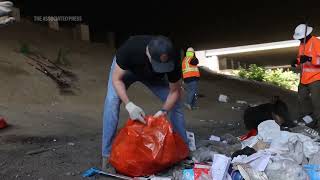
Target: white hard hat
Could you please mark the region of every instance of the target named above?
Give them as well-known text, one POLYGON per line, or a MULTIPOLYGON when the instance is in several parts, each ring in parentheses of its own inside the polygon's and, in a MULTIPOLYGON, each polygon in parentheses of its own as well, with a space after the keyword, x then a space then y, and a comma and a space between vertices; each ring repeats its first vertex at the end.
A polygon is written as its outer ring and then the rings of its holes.
POLYGON ((293 38, 297 40, 300 39, 304 38, 306 34, 307 37, 312 32, 313 28, 309 26, 307 28, 307 33, 305 33, 306 27, 306 25, 305 24, 301 24, 299 25, 295 28, 295 32, 293 36, 293 38))
POLYGON ((187 52, 194 52, 194 49, 191 47, 190 46, 187 50, 187 52))

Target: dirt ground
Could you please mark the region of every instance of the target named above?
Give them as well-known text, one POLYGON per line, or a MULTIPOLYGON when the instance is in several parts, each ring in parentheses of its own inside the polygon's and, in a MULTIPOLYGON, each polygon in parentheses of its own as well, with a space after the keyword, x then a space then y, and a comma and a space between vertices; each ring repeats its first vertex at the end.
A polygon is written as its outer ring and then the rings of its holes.
MULTIPOLYGON (((6 118, 11 127, 0 130, 0 179, 7 180, 15 179, 28 180, 70 180, 81 179, 81 172, 93 166, 100 167, 103 105, 106 92, 106 84, 113 51, 105 44, 93 44, 72 40, 71 31, 59 32, 50 31, 45 27, 33 25, 28 23, 23 23, 0 29, 0 34, 5 36, 0 36, 0 81, 1 85, 0 92, 0 115, 6 118), (53 81, 28 65, 23 56, 18 52, 19 44, 23 41, 28 42, 34 48, 48 57, 54 59, 60 47, 69 48, 71 53, 67 56, 72 65, 68 68, 79 76, 79 90, 75 95, 61 95, 53 81), (30 151, 49 148, 49 150, 38 154, 27 155, 30 151), (22 33, 21 28, 25 29, 22 33)), ((193 111, 185 111, 187 130, 192 131, 196 134, 196 139, 207 139, 211 135, 221 135, 225 133, 230 133, 237 136, 245 132, 242 120, 243 110, 231 109, 240 105, 234 102, 238 100, 244 100, 252 104, 268 102, 272 95, 278 95, 286 101, 289 105, 291 112, 296 112, 296 94, 279 88, 231 79, 227 77, 203 72, 200 84, 200 90, 201 98, 197 101, 200 109, 193 111), (219 94, 229 95, 231 101, 227 103, 221 103, 217 101, 219 94)), ((161 106, 160 101, 149 91, 137 82, 129 90, 129 97, 137 104, 144 108, 147 114, 154 114, 161 106)), ((128 117, 127 113, 122 106, 119 129, 128 117)), ((293 119, 297 115, 292 113, 293 119)))

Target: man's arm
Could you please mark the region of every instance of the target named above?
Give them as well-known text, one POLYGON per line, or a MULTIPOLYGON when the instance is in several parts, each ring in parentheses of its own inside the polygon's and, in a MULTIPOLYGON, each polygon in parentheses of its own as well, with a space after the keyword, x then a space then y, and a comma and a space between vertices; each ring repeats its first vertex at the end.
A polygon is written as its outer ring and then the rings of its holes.
POLYGON ((113 71, 112 78, 112 82, 115 89, 118 95, 122 101, 125 105, 128 104, 129 100, 128 96, 126 92, 126 88, 124 83, 122 79, 125 74, 126 70, 121 69, 118 65, 119 64, 115 63, 115 67, 113 71))
POLYGON ((164 104, 162 109, 167 110, 167 111, 171 110, 179 99, 180 98, 181 90, 181 80, 176 81, 178 82, 173 83, 169 83, 169 93, 165 103, 164 104))
POLYGON ((125 84, 122 79, 126 72, 127 71, 122 69, 118 66, 117 62, 115 65, 115 69, 113 71, 112 78, 112 82, 117 93, 120 98, 125 105, 125 107, 127 110, 131 119, 134 120, 138 120, 142 122, 142 123, 146 123, 144 119, 145 114, 143 110, 132 102, 130 102, 130 101, 127 94, 125 84))

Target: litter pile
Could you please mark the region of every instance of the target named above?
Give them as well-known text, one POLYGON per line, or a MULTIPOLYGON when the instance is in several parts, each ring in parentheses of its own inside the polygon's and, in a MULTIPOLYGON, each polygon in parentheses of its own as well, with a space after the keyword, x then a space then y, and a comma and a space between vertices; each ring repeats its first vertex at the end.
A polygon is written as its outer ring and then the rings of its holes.
POLYGON ((282 131, 277 123, 273 120, 268 120, 259 124, 257 133, 249 132, 249 135, 238 138, 228 134, 221 137, 213 136, 209 137, 212 140, 198 141, 196 150, 192 152, 193 167, 186 169, 180 169, 181 173, 173 179, 194 180, 246 180, 305 180, 309 178, 311 180, 320 179, 320 147, 319 143, 320 137, 316 132, 306 126, 298 126, 287 131, 282 131))

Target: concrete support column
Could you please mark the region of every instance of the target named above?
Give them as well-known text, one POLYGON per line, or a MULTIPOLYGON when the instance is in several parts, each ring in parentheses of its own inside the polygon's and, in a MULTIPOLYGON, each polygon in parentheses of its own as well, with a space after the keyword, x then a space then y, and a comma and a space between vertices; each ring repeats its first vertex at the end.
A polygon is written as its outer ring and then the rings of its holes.
POLYGON ((12 7, 12 12, 11 13, 12 17, 14 17, 16 22, 20 22, 21 18, 20 13, 20 9, 15 7, 12 7))
POLYGON ((84 24, 78 24, 80 25, 76 25, 73 29, 73 36, 75 40, 91 41, 90 40, 90 33, 89 26, 84 24))
POLYGON ((80 34, 81 40, 86 41, 90 41, 90 35, 89 26, 84 24, 80 24, 80 34))

